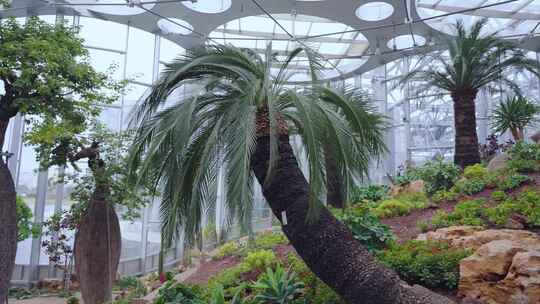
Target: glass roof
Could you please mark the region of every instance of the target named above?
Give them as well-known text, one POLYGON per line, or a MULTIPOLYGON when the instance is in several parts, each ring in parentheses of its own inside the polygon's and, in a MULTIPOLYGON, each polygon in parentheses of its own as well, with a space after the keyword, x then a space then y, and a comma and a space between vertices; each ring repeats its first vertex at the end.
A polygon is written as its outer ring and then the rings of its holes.
MULTIPOLYGON (((327 78, 335 77, 353 71, 365 62, 368 58, 344 58, 347 57, 364 55, 369 46, 367 38, 358 32, 343 33, 332 35, 326 35, 330 33, 348 31, 354 29, 345 24, 318 17, 303 15, 276 14, 272 15, 285 30, 278 25, 270 18, 266 16, 253 16, 245 17, 231 21, 215 29, 210 35, 214 42, 232 44, 236 46, 254 49, 263 54, 267 45, 271 40, 273 50, 279 54, 278 60, 285 59, 286 52, 303 45, 307 46, 323 55, 324 68, 322 77, 327 78), (294 36, 296 40, 290 37, 288 33, 294 36), (325 35, 318 38, 317 35, 325 35)), ((291 81, 307 81, 307 58, 299 57, 291 65, 297 72, 291 81)))
POLYGON ((516 36, 527 35, 534 31, 539 32, 540 12, 540 0, 517 0, 512 2, 497 0, 472 0, 468 1, 458 0, 417 0, 416 3, 420 17, 426 18, 443 14, 457 12, 478 7, 484 7, 479 9, 469 11, 458 14, 432 20, 426 21, 426 23, 436 29, 449 34, 453 33, 451 25, 460 19, 464 21, 465 25, 469 25, 482 18, 488 18, 488 26, 487 30, 492 32, 499 31, 499 36, 511 38, 516 36))

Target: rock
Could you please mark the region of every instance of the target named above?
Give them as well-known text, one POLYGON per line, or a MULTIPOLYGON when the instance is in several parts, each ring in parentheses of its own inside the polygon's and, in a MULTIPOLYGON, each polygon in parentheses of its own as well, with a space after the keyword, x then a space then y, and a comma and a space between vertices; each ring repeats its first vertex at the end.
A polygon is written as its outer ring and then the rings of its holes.
POLYGON ((451 226, 453 227, 442 228, 435 231, 431 231, 423 234, 418 235, 417 240, 428 241, 441 241, 445 242, 452 243, 453 240, 472 235, 476 232, 484 230, 484 228, 477 226, 451 226))
POLYGON ((517 230, 525 228, 524 227, 524 225, 520 222, 512 218, 508 218, 504 224, 504 228, 511 229, 517 229, 517 230))
POLYGON ((501 154, 496 156, 492 159, 489 162, 487 168, 488 172, 492 172, 501 170, 506 168, 506 164, 509 159, 508 155, 504 153, 501 154))
POLYGON ((540 131, 535 132, 531 137, 530 135, 530 139, 534 142, 538 144, 540 144, 540 131))
POLYGON ((401 194, 409 193, 413 193, 424 192, 425 186, 424 181, 420 180, 416 180, 404 185, 399 186, 397 185, 392 186, 391 191, 390 189, 390 194, 393 198, 401 194))

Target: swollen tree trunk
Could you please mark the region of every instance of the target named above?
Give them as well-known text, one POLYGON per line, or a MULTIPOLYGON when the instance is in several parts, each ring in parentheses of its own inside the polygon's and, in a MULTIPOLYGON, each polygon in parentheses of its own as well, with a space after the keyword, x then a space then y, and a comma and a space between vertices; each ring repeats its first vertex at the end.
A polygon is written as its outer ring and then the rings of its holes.
MULTIPOLYGON (((0 155, 0 243, 0 303, 4 303, 4 301, 7 296, 10 282, 15 263, 16 252, 17 248, 17 225, 16 202, 16 195, 15 186, 10 172, 3 158, 0 155)), ((0 120, 0 153, 3 146, 9 120, 0 120)))
POLYGON ((480 163, 479 143, 476 128, 476 118, 475 99, 477 94, 477 90, 464 90, 462 91, 452 92, 451 95, 453 100, 455 129, 455 151, 454 160, 455 164, 463 168, 470 165, 480 163))
POLYGON ((325 160, 327 180, 327 204, 333 207, 338 208, 344 208, 344 200, 342 188, 342 182, 341 177, 338 171, 337 163, 330 153, 331 149, 325 146, 325 160))
POLYGON ((118 218, 114 209, 107 200, 109 191, 108 186, 97 186, 94 192, 85 214, 82 216, 76 236, 75 243, 75 267, 80 284, 80 287, 84 303, 91 304, 98 304, 107 303, 111 302, 112 285, 116 277, 121 251, 121 238, 119 222, 118 218))
POLYGON ((524 133, 523 129, 513 128, 511 129, 511 133, 515 141, 518 142, 524 139, 524 133))
POLYGON ((276 217, 283 223, 282 213, 286 214, 287 223, 283 227, 284 232, 297 252, 315 274, 339 294, 347 303, 354 304, 432 304, 453 303, 447 299, 419 286, 411 287, 403 283, 395 273, 377 263, 372 256, 353 236, 352 232, 332 215, 327 209, 323 207, 317 221, 311 224, 306 221, 309 204, 309 186, 299 167, 290 145, 288 135, 281 131, 278 144, 279 158, 275 168, 275 174, 270 182, 264 186, 265 178, 269 163, 270 139, 264 135, 265 131, 258 131, 256 146, 251 165, 259 182, 263 185, 263 193, 276 217))

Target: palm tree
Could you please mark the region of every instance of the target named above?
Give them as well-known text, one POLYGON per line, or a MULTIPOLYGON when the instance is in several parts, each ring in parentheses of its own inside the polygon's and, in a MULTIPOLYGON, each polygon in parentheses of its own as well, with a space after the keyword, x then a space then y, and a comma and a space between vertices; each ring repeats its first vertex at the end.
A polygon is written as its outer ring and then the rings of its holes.
MULTIPOLYGON (((309 59, 308 67, 315 80, 320 65, 315 54, 305 49, 295 49, 284 62, 277 62, 269 46, 263 58, 253 51, 228 46, 209 46, 202 49, 191 51, 169 64, 150 94, 141 104, 135 114, 138 129, 130 166, 140 170, 137 179, 142 182, 153 181, 160 187, 162 195, 161 212, 162 228, 167 244, 180 234, 181 227, 189 238, 193 238, 200 230, 201 214, 211 206, 213 200, 208 200, 215 184, 218 168, 223 165, 225 170, 227 208, 242 224, 252 211, 252 194, 254 178, 262 185, 263 193, 273 212, 282 223, 284 232, 298 253, 317 276, 333 288, 349 303, 412 303, 412 298, 424 298, 416 295, 416 290, 403 286, 395 273, 378 264, 353 236, 349 229, 335 219, 319 200, 325 188, 323 145, 328 142, 345 184, 351 184, 354 178, 366 174, 368 161, 373 153, 379 153, 383 146, 380 131, 381 118, 367 112, 369 106, 340 96, 328 87, 307 88, 302 95, 285 86, 292 72, 287 69, 290 62, 303 51, 309 59), (309 164, 309 184, 301 171, 289 140, 289 134, 297 134, 302 139, 309 164), (194 83, 201 88, 186 98, 173 100, 171 93, 189 83, 194 83), (272 72, 276 65, 280 66, 273 77, 272 72), (353 132, 351 125, 360 133, 353 132)), ((440 301, 421 300, 413 303, 445 303, 440 301)))
POLYGON ((527 58, 526 54, 512 42, 498 38, 496 33, 481 35, 488 19, 482 19, 473 25, 470 30, 466 30, 462 22, 458 21, 455 26, 456 36, 443 41, 448 50, 449 58, 439 52, 426 55, 426 59, 433 61, 428 64, 421 65, 400 79, 400 83, 404 84, 412 80, 421 82, 420 90, 432 87, 448 92, 453 100, 455 131, 455 153, 454 160, 457 165, 463 167, 480 162, 478 139, 476 129, 476 118, 475 101, 478 91, 483 88, 502 83, 518 93, 520 88, 515 83, 503 75, 511 71, 521 71, 526 70, 540 77, 538 61, 527 58))
POLYGON ((516 142, 524 139, 524 128, 533 122, 538 121, 535 116, 540 113, 540 107, 535 103, 522 96, 516 96, 511 98, 507 98, 504 102, 500 103, 494 110, 492 116, 492 126, 495 132, 501 134, 509 130, 514 138, 516 142))

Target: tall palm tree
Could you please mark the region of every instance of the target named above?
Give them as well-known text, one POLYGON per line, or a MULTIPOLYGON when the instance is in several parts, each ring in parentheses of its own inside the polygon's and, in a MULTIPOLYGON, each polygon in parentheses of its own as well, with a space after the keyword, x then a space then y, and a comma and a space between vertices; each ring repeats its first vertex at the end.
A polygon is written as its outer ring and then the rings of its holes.
POLYGON ((510 131, 516 142, 524 139, 524 133, 525 127, 534 122, 539 121, 536 117, 540 112, 540 106, 533 102, 522 96, 515 96, 510 98, 508 98, 497 106, 493 112, 492 117, 492 126, 495 132, 501 134, 507 131, 510 131))
MULTIPOLYGON (((140 169, 138 179, 142 181, 154 181, 162 190, 161 220, 168 244, 183 228, 189 238, 199 231, 202 211, 209 208, 212 200, 207 200, 215 183, 219 165, 225 166, 226 194, 227 208, 243 223, 252 211, 253 175, 262 186, 264 195, 276 217, 281 221, 285 235, 313 272, 335 290, 349 303, 412 303, 413 298, 426 298, 417 294, 417 289, 403 286, 395 273, 378 264, 345 226, 335 219, 319 200, 325 188, 323 145, 328 142, 345 184, 351 184, 355 176, 366 174, 368 161, 373 153, 379 153, 383 146, 380 131, 381 118, 367 112, 368 106, 342 97, 329 88, 309 88, 301 95, 285 86, 291 73, 286 67, 302 51, 310 58, 308 67, 314 79, 320 67, 316 55, 308 50, 295 49, 284 62, 277 62, 269 46, 263 57, 250 50, 226 46, 210 46, 199 50, 191 51, 169 64, 149 96, 141 103, 135 116, 138 126, 138 133, 132 156, 131 167, 140 169), (309 184, 301 171, 288 139, 291 133, 299 135, 303 142, 309 165, 309 184), (188 83, 195 83, 202 87, 186 98, 173 100, 171 93, 188 83), (276 65, 280 66, 275 77, 271 73, 276 65), (361 132, 353 132, 351 125, 361 132)), ((414 303, 445 303, 438 301, 422 300, 414 303)))
POLYGON ((455 130, 455 153, 454 160, 457 165, 463 167, 480 162, 478 139, 476 129, 476 118, 475 101, 478 91, 482 88, 501 83, 519 93, 518 85, 503 75, 508 72, 526 70, 538 76, 540 68, 537 61, 527 58, 526 54, 513 42, 498 38, 496 33, 483 35, 482 31, 487 23, 487 19, 482 19, 474 24, 470 30, 466 29, 462 21, 458 21, 455 26, 456 35, 443 41, 448 53, 448 57, 439 52, 426 55, 426 59, 432 61, 426 65, 421 65, 400 79, 400 83, 404 84, 410 81, 421 81, 420 91, 431 86, 450 93, 453 102, 455 130))

